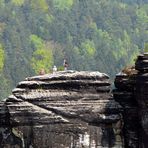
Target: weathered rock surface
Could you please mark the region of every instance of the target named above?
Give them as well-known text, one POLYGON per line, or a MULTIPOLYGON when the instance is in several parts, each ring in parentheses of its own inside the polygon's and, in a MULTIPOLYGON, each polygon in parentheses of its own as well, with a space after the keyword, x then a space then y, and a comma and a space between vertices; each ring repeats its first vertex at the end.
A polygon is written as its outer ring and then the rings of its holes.
POLYGON ((148 53, 144 53, 144 54, 138 56, 138 57, 135 64, 135 69, 130 69, 126 74, 126 71, 117 75, 115 81, 115 85, 117 89, 114 90, 114 96, 115 100, 121 104, 124 109, 123 117, 124 123, 123 131, 125 142, 125 147, 128 148, 148 148, 148 140, 147 142, 148 136, 148 53), (137 71, 136 73, 134 72, 137 71))
POLYGON ((121 104, 121 105, 124 109, 123 115, 124 125, 123 130, 123 134, 125 141, 125 148, 139 148, 139 135, 138 131, 139 127, 138 110, 138 105, 136 100, 135 91, 135 76, 130 76, 124 73, 119 73, 121 74, 116 75, 115 81, 115 85, 117 89, 116 88, 113 92, 115 100, 121 104))
POLYGON ((66 72, 57 72, 57 73, 38 76, 28 78, 24 81, 20 82, 16 88, 12 91, 12 95, 5 101, 0 103, 0 126, 1 124, 0 133, 0 147, 4 147, 8 146, 11 147, 15 146, 29 148, 29 147, 38 148, 100 148, 104 147, 115 148, 120 148, 124 147, 124 140, 121 133, 122 127, 122 118, 121 114, 122 108, 117 102, 115 102, 110 93, 110 84, 108 75, 97 72, 86 72, 68 71, 66 72))
POLYGON ((136 63, 136 68, 138 71, 138 73, 136 79, 136 99, 138 103, 139 109, 138 107, 139 112, 139 116, 140 128, 139 136, 140 138, 139 140, 140 146, 138 147, 143 148, 147 148, 148 146, 148 114, 148 53, 145 53, 145 54, 138 56, 136 63))

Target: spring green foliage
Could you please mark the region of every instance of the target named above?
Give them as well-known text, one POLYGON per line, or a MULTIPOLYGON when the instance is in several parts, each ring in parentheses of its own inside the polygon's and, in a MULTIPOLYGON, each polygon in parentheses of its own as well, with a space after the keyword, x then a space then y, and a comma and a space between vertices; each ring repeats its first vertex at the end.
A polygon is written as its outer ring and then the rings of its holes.
POLYGON ((4 64, 5 57, 4 50, 1 44, 0 45, 0 73, 2 71, 4 64))
POLYGON ((139 8, 141 9, 138 9, 136 15, 137 13, 138 21, 140 22, 144 22, 148 24, 148 16, 146 11, 148 11, 143 8, 139 8))
POLYGON ((148 52, 148 43, 145 43, 144 50, 146 52, 148 52))
POLYGON ((132 64, 137 55, 143 48, 144 42, 146 47, 145 51, 147 51, 147 46, 148 32, 147 28, 148 20, 148 5, 147 0, 94 0, 0 0, 0 76, 0 93, 1 99, 20 81, 29 76, 36 75, 40 69, 45 69, 46 73, 50 71, 52 66, 56 65, 60 70, 63 65, 63 59, 67 58, 69 65, 69 69, 80 70, 98 70, 108 74, 112 77, 127 65, 132 64))
POLYGON ((69 10, 72 6, 74 2, 74 0, 53 0, 54 7, 60 10, 69 10))
POLYGON ((49 73, 49 69, 50 71, 53 65, 53 59, 52 50, 50 48, 49 44, 45 44, 45 43, 41 38, 36 35, 31 35, 30 38, 32 44, 35 49, 31 62, 32 67, 34 70, 36 74, 40 74, 39 73, 43 68, 47 74, 48 71, 49 73))
POLYGON ((39 73, 43 68, 47 74, 50 70, 51 72, 52 64, 53 66, 53 61, 52 52, 50 50, 46 49, 37 49, 33 54, 32 61, 31 59, 33 69, 35 70, 36 74, 40 74, 39 73))
MULTIPOLYGON (((47 12, 48 8, 48 4, 47 4, 46 0, 30 0, 32 8, 35 9, 40 10, 41 12, 41 10, 45 12, 47 12)), ((18 1, 19 1, 20 0, 18 0, 18 1)))
POLYGON ((87 41, 82 42, 81 47, 83 52, 82 53, 83 55, 94 56, 94 55, 96 51, 94 42, 89 40, 85 40, 87 41))
POLYGON ((31 34, 33 35, 30 35, 30 40, 35 49, 39 49, 43 48, 44 44, 42 39, 36 35, 35 34, 31 34))
POLYGON ((12 0, 12 3, 17 6, 19 6, 23 5, 25 0, 12 0))
POLYGON ((0 100, 4 99, 5 98, 9 96, 7 95, 9 95, 11 91, 10 92, 12 85, 11 87, 11 82, 5 77, 3 73, 0 73, 0 100))

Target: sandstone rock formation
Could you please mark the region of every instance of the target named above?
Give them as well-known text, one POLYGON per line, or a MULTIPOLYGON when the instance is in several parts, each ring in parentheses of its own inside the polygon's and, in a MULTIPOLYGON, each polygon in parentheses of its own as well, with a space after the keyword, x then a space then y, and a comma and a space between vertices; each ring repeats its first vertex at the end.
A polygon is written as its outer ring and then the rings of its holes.
POLYGON ((142 55, 139 55, 136 62, 135 67, 138 71, 138 73, 136 79, 136 91, 135 89, 136 95, 136 99, 138 104, 139 118, 140 125, 139 140, 139 147, 142 148, 147 148, 148 146, 148 114, 148 53, 146 53, 142 55))
POLYGON ((115 83, 116 88, 113 93, 114 93, 114 99, 120 103, 124 109, 123 118, 124 121, 123 134, 125 141, 125 147, 128 148, 148 148, 148 143, 147 138, 148 140, 148 53, 144 53, 144 54, 138 56, 138 57, 135 64, 135 69, 132 69, 126 70, 116 76, 115 83))
POLYGON ((123 108, 124 108, 123 117, 124 125, 123 130, 123 134, 125 141, 125 148, 140 148, 138 147, 139 143, 139 138, 138 131, 139 127, 138 110, 138 105, 135 97, 135 76, 130 76, 124 73, 119 73, 121 74, 116 75, 115 81, 115 85, 117 89, 116 88, 113 92, 115 100, 120 103, 123 108))
POLYGON ((65 72, 59 72, 52 74, 37 76, 28 78, 24 81, 20 82, 16 88, 12 91, 12 95, 3 102, 0 103, 0 147, 11 147, 40 148, 100 148, 104 147, 109 148, 120 148, 124 147, 124 140, 122 136, 122 115, 121 117, 122 107, 118 103, 114 101, 110 92, 110 86, 109 77, 105 74, 98 72, 89 72, 67 71, 65 72))

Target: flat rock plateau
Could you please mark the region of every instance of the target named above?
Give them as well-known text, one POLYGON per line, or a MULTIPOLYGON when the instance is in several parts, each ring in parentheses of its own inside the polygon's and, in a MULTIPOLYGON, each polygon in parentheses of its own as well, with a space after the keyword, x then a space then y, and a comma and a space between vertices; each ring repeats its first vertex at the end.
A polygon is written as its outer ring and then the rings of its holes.
POLYGON ((20 147, 31 148, 29 147, 38 148, 94 148, 109 147, 118 148, 123 147, 123 139, 121 134, 122 124, 122 108, 119 103, 115 102, 110 92, 110 86, 109 77, 105 74, 99 72, 75 71, 70 71, 70 70, 55 73, 26 78, 24 81, 20 82, 14 90, 12 90, 12 95, 0 104, 0 122, 1 128, 0 141, 1 147, 20 147))

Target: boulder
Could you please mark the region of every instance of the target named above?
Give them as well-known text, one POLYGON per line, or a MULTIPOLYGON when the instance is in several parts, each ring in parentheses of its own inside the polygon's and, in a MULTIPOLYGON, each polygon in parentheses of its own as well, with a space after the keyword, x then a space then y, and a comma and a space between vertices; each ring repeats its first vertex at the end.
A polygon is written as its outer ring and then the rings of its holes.
MULTIPOLYGON (((7 98, 4 103, 7 109, 7 113, 9 113, 9 123, 11 128, 7 129, 4 128, 4 132, 6 129, 11 135, 14 140, 13 145, 9 140, 5 140, 3 135, 4 143, 3 141, 2 146, 8 144, 9 146, 16 145, 20 146, 20 141, 15 137, 19 137, 22 142, 22 147, 26 147, 45 148, 49 147, 56 148, 70 148, 95 147, 99 148, 103 147, 122 148, 124 144, 121 131, 123 123, 122 122, 122 115, 121 117, 122 108, 113 98, 110 92, 110 83, 108 75, 99 72, 77 71, 65 71, 61 72, 57 72, 53 74, 49 74, 31 77, 25 79, 24 81, 20 82, 14 90, 12 90, 12 95, 7 98)), ((7 115, 2 118, 7 118, 7 115)))

